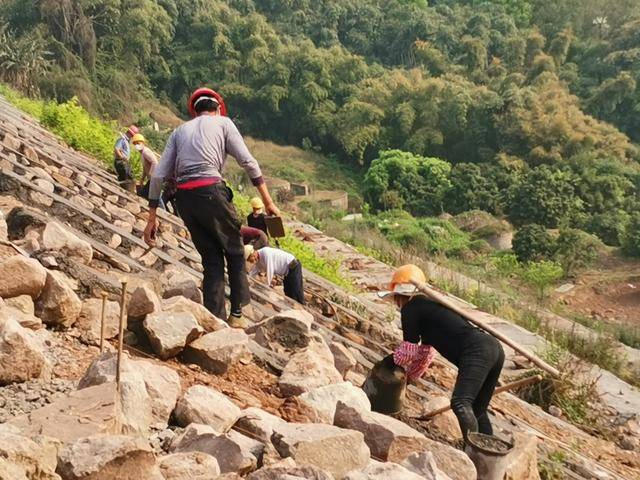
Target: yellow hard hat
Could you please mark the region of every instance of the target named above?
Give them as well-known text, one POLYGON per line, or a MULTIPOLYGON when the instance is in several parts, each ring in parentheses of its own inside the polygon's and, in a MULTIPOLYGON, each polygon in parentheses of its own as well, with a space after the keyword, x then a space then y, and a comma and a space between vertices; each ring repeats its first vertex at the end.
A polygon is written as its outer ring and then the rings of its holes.
POLYGON ((136 143, 146 143, 146 141, 145 137, 141 134, 137 133, 132 137, 131 142, 135 144, 136 143))
POLYGON ((255 197, 251 199, 250 203, 252 208, 255 209, 264 209, 264 204, 262 200, 258 197, 255 197))
POLYGON ((379 292, 378 295, 382 298, 388 295, 393 294, 410 295, 416 292, 416 287, 412 282, 427 283, 427 278, 423 271, 418 266, 411 264, 407 264, 398 268, 394 273, 390 282, 388 291, 379 292))

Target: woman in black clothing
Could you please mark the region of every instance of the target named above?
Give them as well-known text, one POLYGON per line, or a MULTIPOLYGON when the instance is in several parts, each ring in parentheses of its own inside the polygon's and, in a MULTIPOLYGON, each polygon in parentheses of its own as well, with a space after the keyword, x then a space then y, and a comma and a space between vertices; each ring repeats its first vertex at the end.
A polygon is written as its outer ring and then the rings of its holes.
POLYGON ((391 294, 400 311, 404 342, 394 351, 394 360, 396 364, 405 367, 409 378, 417 378, 423 374, 432 358, 431 346, 445 358, 458 367, 458 374, 451 400, 451 407, 456 416, 465 440, 469 432, 478 432, 491 435, 493 431, 487 410, 504 363, 504 353, 501 345, 495 338, 474 326, 457 313, 419 293, 411 281, 427 282, 424 273, 415 265, 404 265, 395 273, 391 285, 391 291, 385 294, 391 294))

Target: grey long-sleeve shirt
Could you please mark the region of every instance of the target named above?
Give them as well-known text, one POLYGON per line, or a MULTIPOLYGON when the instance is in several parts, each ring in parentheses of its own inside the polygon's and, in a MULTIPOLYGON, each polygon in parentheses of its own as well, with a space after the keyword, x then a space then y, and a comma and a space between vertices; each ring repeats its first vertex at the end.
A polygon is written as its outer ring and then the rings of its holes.
POLYGON ((222 178, 227 154, 232 155, 240 166, 244 168, 255 186, 265 183, 258 163, 249 151, 241 135, 232 120, 227 117, 221 116, 201 115, 183 124, 174 130, 170 136, 159 163, 152 173, 149 195, 149 205, 153 208, 157 207, 162 188, 163 182, 170 178, 176 178, 178 185, 192 180, 215 177, 222 178))

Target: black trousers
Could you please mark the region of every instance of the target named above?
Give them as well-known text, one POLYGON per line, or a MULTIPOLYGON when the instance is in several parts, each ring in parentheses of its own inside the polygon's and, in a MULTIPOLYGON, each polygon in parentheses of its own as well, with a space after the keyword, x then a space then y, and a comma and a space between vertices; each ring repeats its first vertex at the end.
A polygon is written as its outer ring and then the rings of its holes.
POLYGON ((502 369, 505 357, 501 344, 494 338, 488 335, 482 334, 474 343, 464 350, 458 365, 458 374, 451 401, 451 407, 457 418, 465 440, 468 432, 478 432, 490 435, 494 433, 488 415, 487 410, 502 369))
POLYGON ((134 179, 131 168, 130 162, 128 161, 116 158, 114 161, 114 168, 116 172, 117 176, 119 182, 122 182, 134 179))
POLYGON ((226 261, 231 293, 231 310, 236 311, 251 301, 244 257, 244 248, 240 232, 240 222, 233 204, 231 190, 222 182, 217 184, 190 190, 178 190, 176 197, 180 214, 191 235, 194 244, 202 258, 203 270, 203 292, 204 306, 217 317, 226 320, 224 268, 226 261))
POLYGON ((295 300, 299 303, 303 305, 305 304, 303 281, 302 268, 299 261, 295 260, 290 267, 288 273, 283 279, 284 292, 286 296, 295 300))

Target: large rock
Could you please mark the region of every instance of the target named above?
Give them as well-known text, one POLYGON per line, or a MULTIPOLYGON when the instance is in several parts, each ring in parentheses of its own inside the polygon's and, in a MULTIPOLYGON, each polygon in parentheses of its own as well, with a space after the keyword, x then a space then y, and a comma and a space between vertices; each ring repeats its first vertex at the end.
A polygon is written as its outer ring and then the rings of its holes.
POLYGON ((341 343, 336 342, 332 342, 329 346, 334 358, 334 365, 344 379, 350 371, 356 367, 357 361, 353 354, 349 350, 348 348, 341 343))
POLYGON ((370 401, 364 391, 349 382, 329 385, 315 389, 300 395, 299 400, 304 404, 310 407, 316 412, 318 420, 324 423, 333 424, 337 402, 340 401, 349 406, 358 410, 371 411, 371 406, 370 401))
POLYGON ((162 307, 163 311, 173 313, 191 313, 196 319, 199 324, 207 333, 220 330, 229 327, 227 323, 214 315, 201 304, 181 296, 175 296, 170 298, 162 300, 162 307))
POLYGON ((249 337, 242 329, 228 328, 206 334, 193 342, 185 348, 183 357, 186 362, 194 363, 211 372, 217 374, 224 374, 230 366, 244 359, 248 359, 251 356, 248 348, 249 337))
POLYGON ((6 299, 5 304, 18 310, 27 315, 35 315, 35 308, 33 300, 31 296, 27 295, 22 295, 15 297, 6 299))
POLYGON ((4 216, 4 213, 0 211, 0 240, 3 241, 7 241, 8 239, 8 226, 4 216))
POLYGON ((38 330, 43 327, 42 322, 39 318, 32 314, 27 314, 22 311, 10 306, 8 302, 4 306, 0 306, 0 322, 8 318, 12 319, 25 328, 32 330, 38 330))
POLYGON ((339 371, 335 368, 334 364, 333 355, 328 347, 321 338, 314 338, 305 349, 292 355, 291 358, 285 367, 279 379, 279 386, 282 393, 287 396, 298 395, 316 388, 331 384, 341 383, 343 378, 339 371))
POLYGON ((424 480, 424 477, 415 473, 396 463, 384 463, 372 460, 364 469, 358 471, 354 471, 345 476, 343 480, 424 480))
POLYGON ((375 412, 359 411, 342 403, 338 402, 334 419, 334 425, 362 432, 373 456, 388 461, 400 463, 412 454, 430 450, 434 454, 439 468, 445 472, 455 480, 476 480, 476 473, 474 465, 464 453, 449 446, 432 440, 397 419, 375 412))
MULTIPOLYGON (((427 427, 436 431, 445 438, 453 441, 462 437, 461 432, 457 418, 451 409, 438 415, 436 415, 428 419, 424 424, 427 427)), ((450 398, 443 396, 432 396, 423 406, 423 413, 425 414, 450 405, 450 398)))
POLYGON ((117 395, 115 382, 99 385, 75 391, 51 404, 13 419, 9 422, 28 435, 37 435, 41 434, 59 440, 65 444, 72 443, 82 438, 97 434, 113 434, 118 433, 121 422, 120 414, 117 404, 117 395))
POLYGON ((24 295, 28 295, 33 298, 37 298, 44 288, 47 278, 47 270, 36 260, 24 257, 21 255, 15 255, 0 263, 0 297, 5 298, 9 298, 24 295))
POLYGON ((17 206, 11 210, 7 217, 8 236, 10 240, 17 240, 23 238, 28 231, 32 230, 37 231, 44 227, 48 221, 48 217, 47 217, 37 210, 26 208, 21 206, 17 206))
POLYGON ((216 480, 220 474, 220 469, 217 460, 212 456, 202 452, 186 452, 184 453, 177 453, 165 456, 159 459, 158 464, 160 472, 165 480, 216 480))
POLYGON ((43 190, 44 193, 38 192, 40 191, 30 190, 29 193, 30 200, 39 205, 47 207, 51 207, 54 202, 53 197, 47 194, 52 194, 55 192, 55 188, 54 184, 47 180, 39 178, 37 178, 32 181, 36 186, 43 190))
POLYGON ((146 315, 161 311, 162 306, 157 294, 149 287, 143 285, 135 289, 131 295, 127 307, 128 316, 137 319, 143 319, 146 315))
POLYGON ((184 348, 188 344, 200 336, 203 330, 191 313, 172 313, 161 312, 147 315, 143 323, 143 327, 153 350, 161 359, 167 359, 178 355, 184 348))
POLYGON ((264 467, 257 471, 250 474, 246 480, 334 480, 335 477, 328 472, 310 465, 304 466, 276 466, 264 467))
POLYGON ((194 385, 188 389, 178 401, 174 412, 174 416, 179 426, 185 427, 192 423, 208 425, 214 429, 219 435, 227 432, 234 424, 241 415, 241 410, 223 394, 213 389, 200 385, 194 385))
POLYGON ((130 225, 134 225, 136 221, 136 217, 132 213, 127 210, 112 203, 107 201, 104 205, 105 210, 114 218, 122 221, 130 225))
POLYGON ((422 452, 420 453, 415 453, 406 458, 402 463, 403 466, 412 472, 422 476, 421 477, 427 480, 451 480, 449 476, 442 472, 438 467, 433 454, 430 452, 422 452))
POLYGON ((194 277, 181 270, 175 269, 169 269, 161 275, 162 293, 162 297, 165 299, 171 298, 177 296, 182 296, 200 304, 203 302, 202 293, 194 277))
MULTIPOLYGON (((100 339, 101 329, 102 299, 90 298, 83 303, 79 318, 75 325, 81 332, 82 337, 87 343, 98 344, 100 339)), ((119 330, 120 307, 118 302, 111 301, 107 300, 105 308, 105 339, 111 339, 117 337, 119 330)))
POLYGON ((39 378, 47 379, 51 372, 51 366, 45 355, 41 345, 32 331, 22 327, 13 318, 0 318, 0 385, 4 385, 39 378))
POLYGON ((69 328, 76 322, 82 309, 82 302, 72 288, 68 279, 62 272, 54 271, 49 271, 47 274, 46 282, 41 294, 36 301, 35 306, 37 316, 47 325, 69 328))
POLYGON ((185 452, 198 451, 206 453, 217 459, 221 473, 236 472, 240 474, 245 474, 256 469, 261 462, 265 444, 253 440, 237 432, 232 431, 219 436, 211 426, 196 424, 190 424, 184 432, 173 440, 169 449, 173 452, 185 452))
POLYGON ((41 239, 41 245, 44 250, 55 250, 77 259, 86 264, 91 262, 93 255, 93 250, 90 244, 86 241, 81 239, 57 222, 51 221, 44 228, 41 239))
POLYGON ((266 443, 271 441, 271 438, 274 432, 281 432, 286 429, 288 424, 283 419, 258 408, 253 407, 245 409, 241 412, 240 416, 235 425, 242 431, 266 443))
POLYGON ((288 424, 282 432, 274 432, 272 436, 272 443, 282 457, 292 457, 297 465, 312 465, 329 472, 337 479, 342 479, 350 471, 364 468, 369 463, 370 451, 365 443, 363 433, 322 424, 288 424))
POLYGON ((96 435, 94 436, 86 437, 64 447, 59 454, 58 471, 64 480, 134 480, 158 480, 162 478, 156 465, 154 453, 148 442, 138 437, 132 437, 121 435, 96 435))
POLYGON ((312 338, 311 326, 313 322, 313 316, 308 312, 300 310, 288 310, 275 315, 257 325, 255 329, 255 341, 259 344, 263 346, 279 353, 285 353, 298 351, 308 346, 312 338))
POLYGON ((0 428, 0 479, 5 480, 60 480, 60 476, 56 473, 58 444, 51 439, 41 436, 30 438, 13 426, 2 424, 0 428))
MULTIPOLYGON (((158 427, 166 426, 177 401, 181 390, 180 379, 177 373, 173 370, 148 360, 133 360, 124 355, 122 363, 120 404, 123 428, 124 433, 139 433, 146 434, 151 426, 158 427)), ((115 382, 116 364, 116 355, 112 353, 106 353, 95 359, 79 383, 78 388, 83 388, 108 382, 115 382)))
POLYGON ((515 431, 514 436, 515 443, 514 448, 510 454, 504 480, 540 480, 538 469, 538 439, 534 436, 521 433, 515 431))

